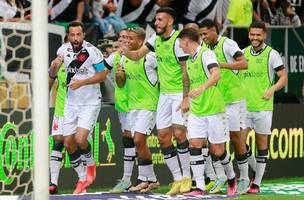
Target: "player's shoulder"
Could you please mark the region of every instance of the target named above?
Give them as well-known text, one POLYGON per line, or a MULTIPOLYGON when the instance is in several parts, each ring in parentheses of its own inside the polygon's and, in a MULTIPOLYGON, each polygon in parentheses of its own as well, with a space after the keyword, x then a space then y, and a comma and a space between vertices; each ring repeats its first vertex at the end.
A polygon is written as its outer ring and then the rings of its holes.
POLYGON ((74 52, 73 51, 72 45, 68 42, 66 43, 64 43, 58 48, 64 51, 70 52, 74 52))

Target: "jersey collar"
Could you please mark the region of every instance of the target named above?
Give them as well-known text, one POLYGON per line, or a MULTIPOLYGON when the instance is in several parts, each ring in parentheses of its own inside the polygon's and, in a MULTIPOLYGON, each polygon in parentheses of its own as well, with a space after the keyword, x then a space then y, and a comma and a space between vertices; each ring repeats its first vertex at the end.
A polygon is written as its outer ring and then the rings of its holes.
POLYGON ((252 55, 258 55, 262 53, 265 49, 267 46, 264 42, 263 45, 261 49, 257 51, 253 51, 255 50, 253 48, 252 45, 250 51, 252 55))
POLYGON ((192 55, 191 61, 194 62, 198 56, 199 52, 200 51, 202 47, 199 45, 196 50, 193 56, 192 55))

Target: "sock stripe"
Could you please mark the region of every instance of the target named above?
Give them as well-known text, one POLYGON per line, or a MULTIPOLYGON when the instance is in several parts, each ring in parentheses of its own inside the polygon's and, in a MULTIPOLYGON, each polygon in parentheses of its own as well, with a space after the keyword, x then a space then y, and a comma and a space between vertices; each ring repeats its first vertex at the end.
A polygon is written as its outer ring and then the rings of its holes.
POLYGON ((267 157, 261 157, 257 156, 256 158, 256 162, 259 163, 267 163, 267 159, 268 161, 267 157))
POLYGON ((51 156, 51 160, 53 161, 57 161, 61 162, 63 159, 59 157, 55 156, 51 156))
POLYGON ((197 161, 190 161, 190 165, 201 165, 205 163, 205 161, 203 160, 199 160, 197 161))
POLYGON ((124 161, 134 161, 136 157, 137 156, 124 156, 124 161))
POLYGON ((189 148, 185 148, 187 149, 177 149, 177 152, 180 154, 185 154, 189 152, 189 148))

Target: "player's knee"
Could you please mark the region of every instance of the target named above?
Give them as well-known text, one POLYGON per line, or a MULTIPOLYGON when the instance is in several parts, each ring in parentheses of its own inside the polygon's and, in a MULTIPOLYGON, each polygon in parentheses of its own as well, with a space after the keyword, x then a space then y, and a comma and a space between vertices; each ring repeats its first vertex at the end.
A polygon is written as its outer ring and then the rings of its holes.
POLYGON ((164 133, 158 133, 158 140, 161 147, 166 146, 170 146, 171 142, 171 138, 172 138, 171 136, 164 133))
POLYGON ((75 140, 78 145, 81 146, 83 146, 81 145, 87 143, 87 137, 81 134, 76 134, 75 136, 75 140))
POLYGON ((224 145, 212 145, 211 144, 210 149, 211 154, 212 154, 218 158, 224 154, 225 150, 225 149, 224 145))
POLYGON ((177 142, 177 143, 181 143, 186 140, 186 129, 182 126, 178 125, 174 125, 173 132, 175 138, 177 142))
POLYGON ((133 138, 127 137, 123 136, 125 137, 122 137, 122 141, 124 148, 131 148, 135 147, 135 144, 133 138))

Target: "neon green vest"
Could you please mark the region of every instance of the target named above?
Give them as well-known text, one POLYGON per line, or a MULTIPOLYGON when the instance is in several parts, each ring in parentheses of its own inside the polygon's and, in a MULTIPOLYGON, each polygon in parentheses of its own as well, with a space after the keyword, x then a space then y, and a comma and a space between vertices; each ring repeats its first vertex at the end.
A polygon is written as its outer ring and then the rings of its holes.
POLYGON ((64 106, 66 94, 67 89, 66 86, 66 82, 67 76, 65 70, 64 64, 61 64, 61 65, 57 74, 58 87, 57 90, 56 96, 55 107, 54 116, 59 117, 63 117, 64 115, 64 106))
MULTIPOLYGON (((220 68, 221 75, 221 79, 219 81, 217 85, 224 98, 225 103, 228 104, 245 99, 243 88, 241 85, 240 79, 238 78, 236 73, 232 70, 223 68, 220 68)), ((219 63, 227 63, 227 59, 225 58, 223 46, 224 42, 227 38, 225 37, 221 37, 218 43, 214 49, 212 49, 215 54, 217 59, 219 63)))
MULTIPOLYGON (((205 116, 212 115, 225 112, 225 105, 224 100, 220 92, 216 86, 211 86, 211 87, 204 91, 200 96, 192 98, 190 106, 190 110, 193 115, 200 116, 205 116)), ((207 50, 205 49, 207 48, 203 47, 202 48, 199 52, 197 58, 193 61, 189 59, 188 58, 187 65, 187 71, 189 76, 190 86, 190 90, 191 90, 200 86, 208 80, 207 74, 208 74, 205 70, 205 69, 201 60, 203 51, 207 50)))
POLYGON ((245 88, 246 88, 246 92, 247 110, 252 112, 257 111, 269 110, 273 110, 273 98, 267 101, 262 98, 266 90, 270 88, 273 84, 273 80, 270 80, 268 63, 269 59, 269 55, 272 48, 267 45, 261 54, 255 56, 250 54, 251 45, 245 49, 245 56, 248 62, 248 70, 242 70, 240 76, 245 88))
POLYGON ((145 57, 144 57, 137 61, 134 61, 127 58, 123 60, 126 76, 126 82, 128 90, 128 101, 129 109, 132 110, 138 109, 139 110, 145 110, 156 111, 159 95, 159 90, 158 83, 152 85, 148 79, 145 69, 144 64, 145 57))
POLYGON ((114 88, 115 92, 114 93, 115 109, 120 112, 127 112, 129 111, 128 104, 127 88, 126 84, 123 88, 119 88, 117 84, 116 83, 116 78, 115 73, 116 75, 117 65, 119 64, 121 57, 119 53, 117 53, 119 52, 115 53, 113 65, 114 81, 114 88))
POLYGON ((160 92, 163 93, 179 93, 183 92, 182 71, 179 63, 175 55, 174 50, 174 46, 175 40, 176 40, 179 33, 178 31, 175 31, 171 37, 167 40, 164 41, 160 36, 157 36, 155 44, 155 50, 157 59, 158 73, 160 84, 160 92))

